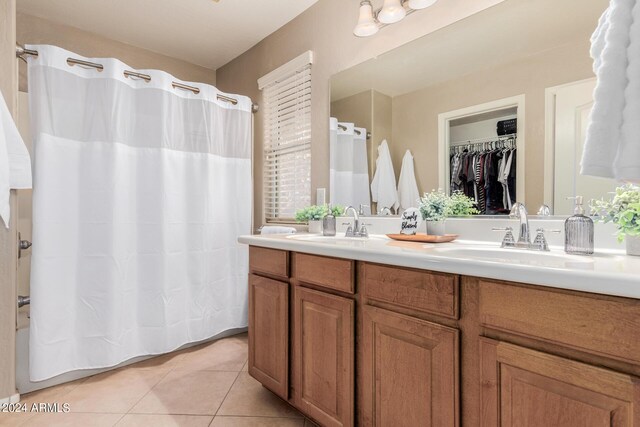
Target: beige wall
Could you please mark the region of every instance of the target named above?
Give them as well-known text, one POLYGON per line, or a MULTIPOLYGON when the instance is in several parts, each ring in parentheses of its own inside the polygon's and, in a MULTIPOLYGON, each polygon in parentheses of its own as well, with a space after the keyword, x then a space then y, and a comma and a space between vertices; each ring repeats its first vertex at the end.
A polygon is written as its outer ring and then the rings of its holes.
MULTIPOLYGON (((55 45, 87 57, 111 57, 116 58, 136 69, 157 69, 165 71, 182 80, 216 85, 216 71, 144 49, 102 37, 98 35, 68 26, 54 23, 50 21, 29 15, 17 13, 17 39, 19 44, 48 44, 55 45)), ((26 66, 20 65, 20 90, 26 91, 26 66)))
MULTIPOLYGON (((438 2, 431 8, 412 14, 400 23, 386 27, 373 37, 359 39, 351 34, 358 15, 359 1, 321 0, 305 12, 240 56, 217 70, 217 85, 221 90, 250 96, 254 101, 261 102, 261 96, 256 83, 257 79, 307 50, 314 51, 314 62, 312 70, 312 195, 318 187, 329 188, 328 167, 329 158, 328 125, 330 103, 329 76, 466 17, 503 1, 499 0, 451 0, 438 2)), ((255 187, 255 223, 262 223, 262 151, 263 147, 262 128, 263 113, 255 115, 255 160, 254 165, 255 187)))
POLYGON ((404 151, 409 148, 414 155, 416 176, 420 191, 428 191, 438 187, 438 114, 521 94, 525 94, 525 180, 525 192, 526 204, 532 211, 543 203, 544 187, 545 93, 545 88, 592 77, 592 62, 589 55, 589 41, 581 40, 511 63, 494 67, 454 80, 393 98, 393 141, 390 147, 395 170, 398 175, 404 151))
MULTIPOLYGON (((16 277, 17 255, 16 251, 17 237, 16 225, 17 221, 15 191, 12 191, 11 202, 11 219, 10 230, 5 228, 4 223, 0 220, 0 401, 10 397, 15 394, 15 345, 16 323, 16 304, 17 298, 15 281, 16 277)), ((10 111, 15 115, 17 104, 17 67, 15 55, 15 38, 16 0, 0 0, 0 90, 6 101, 10 111)))

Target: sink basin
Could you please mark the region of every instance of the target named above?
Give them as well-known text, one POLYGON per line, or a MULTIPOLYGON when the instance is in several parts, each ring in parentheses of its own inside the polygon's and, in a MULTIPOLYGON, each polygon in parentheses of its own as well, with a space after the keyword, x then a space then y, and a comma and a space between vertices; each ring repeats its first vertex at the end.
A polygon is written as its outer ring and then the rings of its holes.
POLYGON ((346 244, 358 242, 376 241, 380 241, 389 240, 386 236, 382 235, 371 235, 367 238, 357 237, 345 237, 342 233, 335 236, 326 236, 315 234, 302 234, 298 235, 294 234, 293 235, 287 236, 287 238, 295 240, 313 242, 338 244, 342 243, 346 244))
POLYGON ((591 258, 557 252, 542 252, 520 249, 509 249, 486 247, 483 246, 473 247, 438 246, 430 249, 431 252, 452 257, 492 261, 496 262, 515 263, 562 268, 562 267, 592 264, 593 260, 591 258))

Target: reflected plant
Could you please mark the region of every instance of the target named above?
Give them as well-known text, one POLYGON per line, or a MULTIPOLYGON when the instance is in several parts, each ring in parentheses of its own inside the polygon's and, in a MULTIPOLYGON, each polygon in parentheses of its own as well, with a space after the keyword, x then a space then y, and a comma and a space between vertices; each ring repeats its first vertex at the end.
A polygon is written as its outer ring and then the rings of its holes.
MULTIPOLYGON (((317 206, 319 205, 312 205, 296 211, 295 216, 295 220, 298 222, 306 222, 310 221, 321 220, 328 214, 329 210, 329 206, 327 205, 317 206)), ((344 207, 340 205, 336 205, 331 207, 331 211, 334 216, 339 216, 343 215, 344 211, 344 207)))
POLYGON ((449 216, 466 216, 475 215, 480 213, 475 207, 477 203, 475 200, 467 196, 462 192, 457 190, 452 193, 450 197, 449 208, 449 216))

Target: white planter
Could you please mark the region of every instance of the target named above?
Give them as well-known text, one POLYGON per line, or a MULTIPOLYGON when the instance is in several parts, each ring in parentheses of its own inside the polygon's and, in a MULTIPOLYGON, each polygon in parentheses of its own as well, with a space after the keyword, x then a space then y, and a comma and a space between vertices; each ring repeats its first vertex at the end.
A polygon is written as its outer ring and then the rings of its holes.
POLYGON ((425 220, 427 232, 428 235, 433 235, 440 236, 445 235, 445 221, 443 220, 439 221, 425 220))
POLYGON ((626 251, 628 255, 640 256, 640 236, 630 236, 626 235, 625 237, 626 245, 626 251))
POLYGON ((310 233, 317 234, 322 233, 322 221, 320 220, 309 220, 308 223, 308 232, 310 233))

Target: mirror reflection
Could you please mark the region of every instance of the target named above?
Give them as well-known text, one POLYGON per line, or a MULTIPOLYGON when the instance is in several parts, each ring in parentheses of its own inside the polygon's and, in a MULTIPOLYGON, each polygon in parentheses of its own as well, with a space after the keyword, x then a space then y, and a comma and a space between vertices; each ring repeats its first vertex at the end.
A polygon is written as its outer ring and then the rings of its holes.
POLYGON ((525 203, 532 214, 545 204, 554 215, 570 215, 574 208, 570 196, 581 195, 587 200, 604 197, 616 187, 616 182, 608 179, 582 176, 579 172, 585 133, 593 100, 592 95, 595 82, 589 50, 589 39, 609 1, 508 0, 493 7, 333 76, 331 80, 331 203, 360 207, 364 214, 398 213, 407 208, 416 206, 419 195, 432 190, 460 191, 475 199, 482 215, 505 215, 516 201, 525 203))

